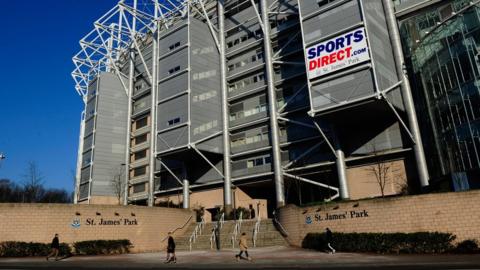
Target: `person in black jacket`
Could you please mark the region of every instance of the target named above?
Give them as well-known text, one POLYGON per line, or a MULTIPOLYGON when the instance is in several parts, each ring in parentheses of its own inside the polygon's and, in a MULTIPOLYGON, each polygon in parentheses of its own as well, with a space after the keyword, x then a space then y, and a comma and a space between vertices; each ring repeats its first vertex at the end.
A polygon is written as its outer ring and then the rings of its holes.
POLYGON ((46 260, 48 261, 50 257, 55 256, 55 257, 56 262, 58 260, 59 248, 59 241, 58 234, 55 234, 54 238, 52 239, 51 246, 51 252, 47 255, 46 260))
POLYGON ((325 237, 327 243, 327 247, 330 249, 329 253, 331 254, 335 254, 335 250, 331 245, 331 244, 333 240, 333 236, 331 230, 328 228, 326 228, 325 237))
POLYGON ((176 263, 175 246, 175 242, 172 236, 171 237, 172 233, 170 231, 168 234, 167 252, 167 257, 165 263, 169 263, 173 261, 175 263, 176 263))

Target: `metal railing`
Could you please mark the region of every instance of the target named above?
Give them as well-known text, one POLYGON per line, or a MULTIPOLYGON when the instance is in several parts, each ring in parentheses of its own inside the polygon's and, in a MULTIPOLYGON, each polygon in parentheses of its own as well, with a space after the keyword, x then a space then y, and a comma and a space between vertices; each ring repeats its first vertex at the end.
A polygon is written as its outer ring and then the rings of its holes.
POLYGON ((256 245, 257 235, 260 229, 260 224, 261 220, 259 216, 257 216, 257 220, 254 227, 253 236, 253 246, 256 247, 256 245))
POLYGON ((288 233, 286 230, 278 220, 277 217, 276 211, 274 209, 273 214, 273 220, 272 220, 273 222, 276 227, 284 237, 288 237, 289 234, 288 233))
POLYGON ((225 223, 225 217, 224 219, 225 214, 223 212, 220 218, 215 224, 212 230, 212 233, 210 237, 210 248, 213 249, 213 243, 217 242, 216 241, 216 235, 215 233, 217 229, 220 229, 220 231, 223 227, 224 221, 225 223))
POLYGON ((220 229, 224 228, 223 227, 223 225, 225 221, 225 213, 222 213, 222 214, 219 220, 220 224, 220 229))
POLYGON ((243 212, 240 212, 239 217, 240 218, 236 221, 232 237, 231 239, 232 243, 232 248, 235 248, 235 244, 237 240, 237 235, 240 233, 243 214, 243 212))
MULTIPOLYGON (((185 228, 186 225, 189 224, 190 220, 193 218, 193 214, 192 216, 191 214, 184 224, 180 227, 178 227, 173 230, 169 231, 172 235, 173 234, 178 230, 182 230, 181 229, 185 228)), ((168 235, 161 240, 163 243, 167 238, 168 240, 168 235)))
POLYGON ((192 248, 192 244, 196 242, 197 236, 201 234, 203 229, 205 225, 205 221, 203 217, 202 217, 200 222, 198 222, 192 234, 189 239, 189 249, 191 252, 192 248))

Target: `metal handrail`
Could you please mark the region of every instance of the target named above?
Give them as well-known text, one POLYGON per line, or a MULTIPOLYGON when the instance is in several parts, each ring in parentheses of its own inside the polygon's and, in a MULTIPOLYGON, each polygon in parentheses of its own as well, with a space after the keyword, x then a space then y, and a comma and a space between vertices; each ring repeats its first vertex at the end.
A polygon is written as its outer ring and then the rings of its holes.
MULTIPOLYGON (((173 234, 178 230, 183 229, 190 221, 193 217, 193 215, 190 215, 190 216, 184 224, 180 227, 178 227, 173 230, 169 231, 172 235, 173 234)), ((163 242, 168 238, 168 234, 166 237, 161 240, 163 242)))
POLYGON ((223 227, 223 225, 225 221, 225 213, 222 213, 222 214, 219 221, 220 221, 220 229, 224 228, 223 227))
POLYGON ((235 248, 235 243, 237 240, 237 236, 241 229, 241 225, 243 218, 243 212, 240 212, 239 219, 236 221, 232 237, 232 248, 235 248))
POLYGON ((197 236, 201 233, 204 227, 205 223, 205 221, 203 217, 202 217, 200 222, 198 222, 192 234, 189 239, 189 246, 190 252, 192 249, 192 243, 195 243, 196 241, 197 236))
POLYGON ((210 248, 213 249, 213 244, 216 240, 216 236, 215 233, 216 225, 215 225, 212 231, 212 233, 210 237, 210 248))
POLYGON ((221 230, 225 221, 225 213, 222 213, 221 217, 219 219, 215 224, 213 228, 212 233, 210 237, 210 246, 212 250, 213 248, 213 243, 216 242, 216 236, 215 232, 219 227, 221 230))
POLYGON ((256 245, 257 235, 260 229, 260 221, 261 221, 259 216, 257 216, 257 220, 254 227, 253 238, 253 246, 256 247, 256 245))
POLYGON ((273 219, 274 225, 275 225, 279 226, 277 228, 284 237, 288 237, 289 234, 288 233, 286 230, 278 220, 277 217, 275 210, 273 212, 273 219))

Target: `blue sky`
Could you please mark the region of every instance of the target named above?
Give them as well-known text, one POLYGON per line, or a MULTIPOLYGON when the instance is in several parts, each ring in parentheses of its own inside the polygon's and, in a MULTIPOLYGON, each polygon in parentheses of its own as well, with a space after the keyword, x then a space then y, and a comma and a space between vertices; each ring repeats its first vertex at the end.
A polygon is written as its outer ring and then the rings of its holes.
POLYGON ((70 74, 73 69, 71 58, 79 49, 78 41, 91 30, 94 21, 116 4, 117 0, 45 0, 39 1, 26 0, 22 1, 2 1, 2 27, 0 34, 0 149, 7 157, 0 165, 0 178, 8 178, 20 183, 28 162, 35 161, 43 175, 46 187, 64 188, 70 191, 74 189, 71 170, 75 170, 78 141, 80 113, 83 107, 81 99, 76 92, 70 74))

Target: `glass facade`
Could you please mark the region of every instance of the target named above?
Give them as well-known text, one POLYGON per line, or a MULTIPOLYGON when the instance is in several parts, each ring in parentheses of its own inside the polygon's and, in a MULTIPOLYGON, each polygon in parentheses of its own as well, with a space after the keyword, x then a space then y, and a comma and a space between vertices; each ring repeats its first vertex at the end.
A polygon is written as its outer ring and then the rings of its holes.
POLYGON ((480 6, 471 4, 470 1, 445 1, 439 5, 418 12, 399 22, 405 54, 412 84, 417 101, 418 113, 421 123, 427 153, 430 157, 430 170, 433 177, 449 176, 454 190, 479 187, 480 155, 480 6))

